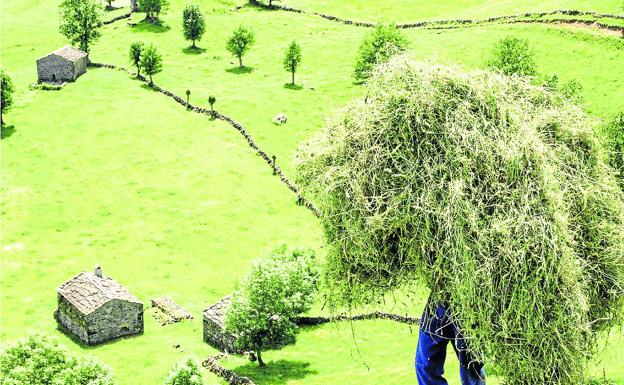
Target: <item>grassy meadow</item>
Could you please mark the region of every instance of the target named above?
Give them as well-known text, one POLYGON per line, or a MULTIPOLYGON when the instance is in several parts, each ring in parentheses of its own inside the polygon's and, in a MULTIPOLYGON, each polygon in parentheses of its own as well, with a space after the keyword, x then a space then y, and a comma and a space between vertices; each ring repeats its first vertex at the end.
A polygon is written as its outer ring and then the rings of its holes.
MULTIPOLYGON (((202 340, 201 311, 231 291, 254 258, 282 243, 313 248, 323 253, 321 231, 313 214, 295 204, 295 198, 232 127, 187 110, 123 72, 93 68, 60 91, 34 91, 27 87, 36 81, 36 59, 67 43, 58 32, 57 0, 6 0, 1 2, 1 67, 12 77, 16 90, 14 107, 5 117, 7 124, 1 143, 2 179, 1 229, 0 338, 3 344, 33 333, 50 333, 76 353, 93 355, 112 367, 119 385, 160 384, 173 364, 191 355, 201 359, 216 351, 202 340), (56 287, 79 271, 89 270, 101 263, 105 275, 114 277, 147 304, 151 298, 169 294, 196 317, 192 321, 160 327, 147 309, 145 334, 94 347, 80 346, 58 331, 52 315, 56 305, 56 287)), ((173 0, 162 27, 141 23, 142 13, 103 27, 101 39, 92 47, 91 60, 130 67, 127 56, 129 44, 138 40, 155 44, 164 57, 163 71, 154 77, 155 83, 180 95, 191 90, 191 103, 207 107, 209 94, 217 97, 215 108, 243 124, 265 151, 276 155, 278 164, 290 175, 297 145, 324 125, 324 118, 349 100, 364 96, 364 88, 353 84, 351 76, 357 48, 367 30, 306 15, 260 9, 225 0, 198 0, 207 18, 206 33, 194 52, 182 36, 181 15, 185 0, 173 0), (237 69, 237 61, 225 49, 225 40, 238 25, 250 26, 256 33, 256 44, 244 59, 247 71, 237 69), (303 64, 296 76, 300 88, 285 87, 291 76, 282 69, 283 51, 294 38, 303 48, 303 64), (286 126, 272 125, 272 117, 283 112, 289 117, 286 126)), ((577 79, 583 84, 587 111, 604 120, 624 108, 624 40, 594 30, 537 24, 484 25, 445 31, 405 30, 416 59, 456 64, 470 68, 482 67, 494 42, 507 34, 528 38, 535 52, 540 73, 558 74, 563 81, 577 79)), ((387 321, 364 321, 305 328, 294 346, 264 354, 269 366, 262 371, 239 357, 231 357, 225 365, 261 384, 306 385, 318 384, 375 385, 383 383, 414 384, 413 361, 418 329, 387 321)), ((355 19, 408 21, 435 18, 478 17, 561 8, 617 12, 620 0, 526 1, 455 0, 433 4, 421 0, 396 2, 284 0, 284 4, 355 19)), ((624 333, 614 330, 589 369, 624 385, 624 333)), ((418 315, 427 295, 424 291, 407 304, 387 305, 392 310, 418 315)), ((449 353, 448 377, 450 385, 459 385, 456 359, 449 353)), ((219 378, 206 374, 206 384, 221 384, 219 378)), ((113 18, 120 10, 105 13, 104 19, 113 18)))

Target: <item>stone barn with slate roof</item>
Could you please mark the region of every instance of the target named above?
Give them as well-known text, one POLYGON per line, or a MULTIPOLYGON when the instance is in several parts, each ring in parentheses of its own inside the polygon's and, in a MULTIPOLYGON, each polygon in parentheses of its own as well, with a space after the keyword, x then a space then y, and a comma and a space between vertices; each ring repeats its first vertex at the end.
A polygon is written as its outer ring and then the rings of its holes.
POLYGON ((225 333, 225 312, 230 304, 231 300, 230 296, 226 296, 203 312, 203 321, 204 341, 216 348, 231 353, 244 353, 236 348, 234 344, 236 339, 234 335, 225 333))
POLYGON ((143 303, 117 282, 111 278, 102 276, 99 267, 95 273, 82 272, 63 284, 57 289, 58 297, 58 307, 55 316, 61 328, 69 332, 88 345, 93 345, 105 342, 123 336, 142 333, 144 328, 143 309, 143 303))
POLYGON ((86 68, 88 63, 88 54, 78 49, 69 46, 65 46, 37 60, 38 82, 57 83, 61 83, 70 81, 74 81, 77 77, 86 72, 86 68))

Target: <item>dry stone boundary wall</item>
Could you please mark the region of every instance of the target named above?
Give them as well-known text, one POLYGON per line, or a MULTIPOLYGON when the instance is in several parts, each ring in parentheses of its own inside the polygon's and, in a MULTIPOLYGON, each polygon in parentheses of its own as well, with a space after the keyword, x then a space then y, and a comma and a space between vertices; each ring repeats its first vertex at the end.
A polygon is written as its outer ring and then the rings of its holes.
MULTIPOLYGON (((168 90, 153 84, 150 86, 155 90, 173 99, 179 104, 192 111, 198 113, 224 121, 237 130, 245 139, 249 145, 273 170, 273 174, 279 177, 281 181, 294 193, 297 195, 297 204, 301 205, 309 209, 318 217, 320 213, 314 205, 302 196, 298 187, 290 180, 276 163, 272 157, 257 144, 253 138, 243 126, 228 116, 215 110, 214 112, 206 108, 195 106, 189 103, 182 97, 168 90)), ((135 73, 123 67, 105 63, 90 63, 90 67, 116 69, 131 74, 135 73)), ((149 84, 146 78, 141 75, 138 79, 149 84)))
MULTIPOLYGON (((420 28, 443 29, 458 28, 469 25, 474 25, 486 23, 536 23, 551 24, 556 23, 579 24, 594 26, 598 28, 624 33, 624 26, 609 25, 598 21, 597 19, 603 18, 624 19, 624 15, 612 14, 604 14, 591 11, 569 10, 555 10, 548 12, 529 12, 520 14, 497 16, 480 19, 446 19, 397 24, 397 28, 406 29, 420 28), (595 18, 596 20, 556 18, 550 19, 538 19, 543 17, 555 15, 580 16, 590 16, 595 18)), ((378 23, 352 20, 325 14, 318 12, 304 10, 282 5, 268 5, 256 0, 249 0, 252 4, 262 8, 285 11, 318 16, 328 20, 350 25, 369 28, 375 27, 378 23)))

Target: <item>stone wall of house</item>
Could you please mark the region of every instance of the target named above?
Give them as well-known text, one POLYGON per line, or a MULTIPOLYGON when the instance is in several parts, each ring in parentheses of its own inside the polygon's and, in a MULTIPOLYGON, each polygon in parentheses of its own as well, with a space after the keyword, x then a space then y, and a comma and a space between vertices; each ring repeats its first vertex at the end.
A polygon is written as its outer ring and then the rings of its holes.
POLYGON ((88 344, 97 344, 111 340, 123 336, 143 333, 144 328, 143 309, 143 305, 139 303, 128 302, 122 300, 114 299, 105 304, 90 314, 86 318, 87 324, 88 344))
POLYGON ((235 348, 235 336, 227 334, 224 331, 220 326, 209 319, 204 318, 203 323, 204 341, 212 345, 213 346, 229 353, 242 353, 241 351, 235 348))
POLYGON ((74 62, 72 62, 56 55, 50 55, 37 61, 38 82, 58 83, 70 81, 74 81, 79 76, 85 72, 88 62, 87 56, 74 62))
POLYGON ((58 294, 58 307, 55 313, 55 317, 61 328, 73 335, 85 343, 88 343, 87 325, 85 316, 82 314, 70 303, 62 296, 58 294))

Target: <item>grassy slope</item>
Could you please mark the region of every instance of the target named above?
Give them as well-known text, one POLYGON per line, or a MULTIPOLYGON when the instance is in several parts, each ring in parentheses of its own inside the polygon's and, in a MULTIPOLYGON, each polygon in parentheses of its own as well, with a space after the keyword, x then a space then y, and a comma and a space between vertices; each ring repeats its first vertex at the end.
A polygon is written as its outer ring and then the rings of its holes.
MULTIPOLYGON (((186 356, 170 346, 180 342, 186 351, 202 357, 214 350, 201 342, 200 310, 230 290, 235 280, 243 274, 250 259, 278 242, 316 246, 321 236, 311 215, 293 205, 293 196, 276 181, 231 128, 184 111, 163 96, 144 89, 124 74, 94 69, 59 93, 27 91, 26 86, 35 79, 34 60, 64 43, 56 32, 56 19, 45 15, 56 15, 56 4, 31 0, 2 2, 2 65, 11 73, 18 88, 16 108, 6 117, 17 131, 2 141, 3 213, 2 244, 13 248, 2 255, 2 340, 11 339, 36 331, 53 332, 54 287, 75 272, 101 262, 106 272, 126 284, 143 300, 169 293, 197 316, 194 322, 159 328, 148 315, 145 335, 88 350, 113 366, 120 384, 156 384, 175 361, 186 356)), ((125 64, 128 43, 137 39, 154 42, 165 55, 165 68, 155 81, 182 95, 187 88, 192 90, 191 100, 202 105, 210 93, 218 97, 217 107, 245 124, 263 147, 288 169, 296 144, 322 125, 322 117, 354 96, 361 95, 361 89, 353 86, 349 77, 357 46, 365 31, 306 16, 245 9, 233 14, 216 2, 201 3, 209 13, 208 30, 200 45, 207 50, 198 56, 185 52, 179 24, 182 2, 173 0, 171 13, 165 18, 171 29, 158 30, 127 26, 125 20, 106 27, 92 54, 94 60, 125 64), (233 61, 223 49, 225 37, 240 23, 252 25, 257 34, 257 45, 245 60, 255 71, 245 74, 232 73, 233 61), (300 91, 282 88, 289 76, 281 68, 282 49, 295 37, 304 48, 304 65, 298 77, 305 86, 300 91), (279 127, 270 124, 272 116, 285 111, 290 123, 279 127)), ((304 330, 297 346, 267 354, 268 360, 283 360, 280 365, 260 374, 237 358, 228 365, 271 384, 323 384, 341 382, 348 384, 379 384, 381 374, 393 376, 393 383, 413 384, 411 360, 417 337, 405 326, 384 322, 354 323, 359 348, 368 370, 357 352, 348 323, 304 330), (279 368, 288 368, 291 374, 280 374, 279 368)), ((624 57, 615 43, 540 26, 495 26, 441 32, 407 31, 417 57, 480 66, 492 42, 508 32, 522 35, 534 42, 542 72, 559 72, 563 79, 578 78, 585 84, 589 109, 602 117, 624 107, 624 88, 614 68, 622 68, 624 57)), ((594 372, 602 368, 624 385, 624 370, 613 357, 621 357, 621 336, 615 336, 594 372)), ((447 369, 456 385, 456 363, 447 369)), ((73 350, 81 349, 63 338, 73 350)))
POLYGON ((483 18, 487 17, 528 12, 540 12, 561 9, 571 9, 590 10, 603 13, 614 13, 621 12, 621 0, 525 0, 521 1, 513 0, 499 0, 495 1, 481 0, 460 0, 440 1, 418 0, 379 0, 375 1, 365 0, 338 1, 332 0, 283 0, 281 4, 355 20, 378 21, 383 22, 392 21, 401 22, 431 19, 466 18, 483 18))

